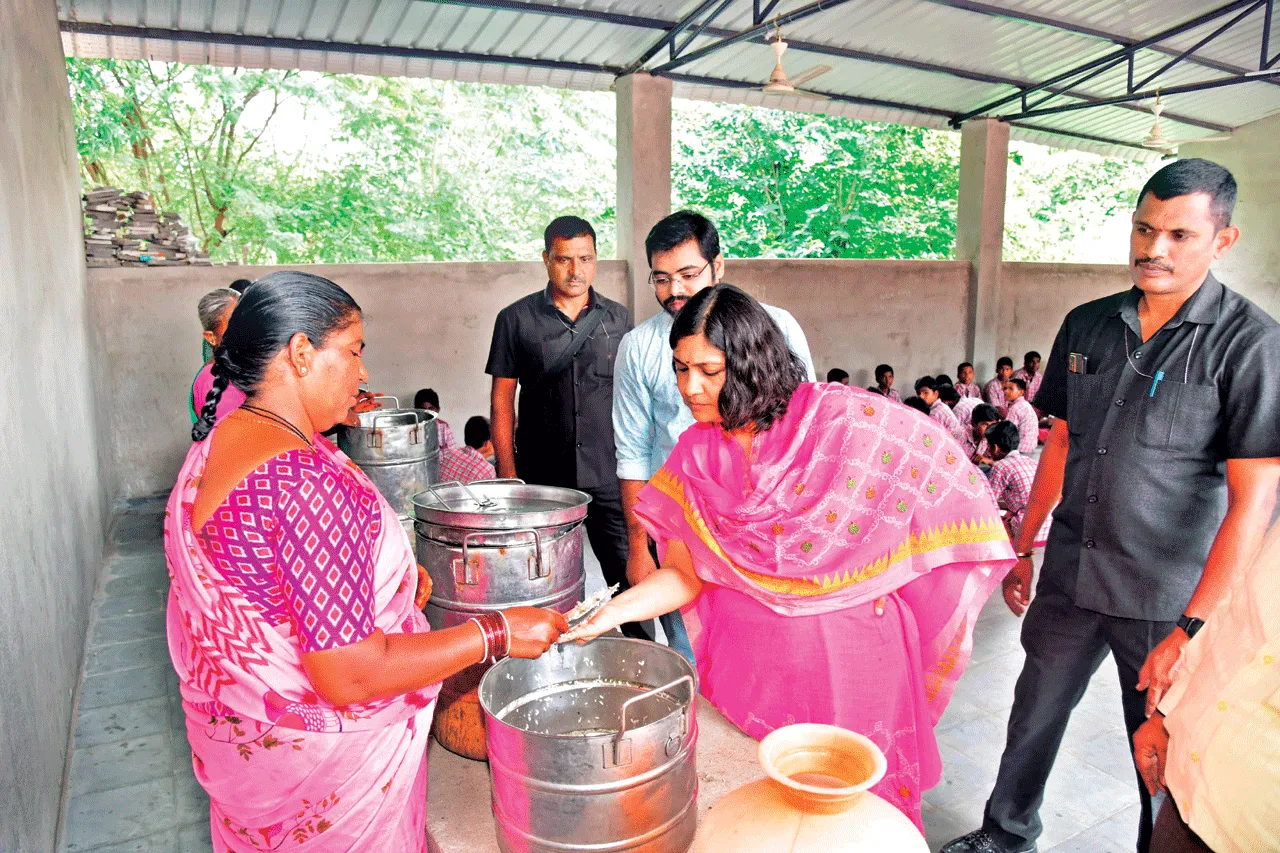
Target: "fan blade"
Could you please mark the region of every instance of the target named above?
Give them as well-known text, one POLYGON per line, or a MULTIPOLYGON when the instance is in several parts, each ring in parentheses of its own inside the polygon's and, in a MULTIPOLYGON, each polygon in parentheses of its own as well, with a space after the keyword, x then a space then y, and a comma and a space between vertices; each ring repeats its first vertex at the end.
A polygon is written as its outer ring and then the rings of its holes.
POLYGON ((814 79, 831 71, 832 67, 828 65, 817 65, 788 80, 794 86, 800 86, 814 79))
POLYGON ((801 97, 816 100, 829 100, 830 96, 825 94, 803 89, 795 89, 792 94, 801 97))
POLYGON ((1214 137, 1190 138, 1172 140, 1164 140, 1166 145, 1175 147, 1181 145, 1188 144, 1211 143, 1229 141, 1234 137, 1228 136, 1218 136, 1214 137))

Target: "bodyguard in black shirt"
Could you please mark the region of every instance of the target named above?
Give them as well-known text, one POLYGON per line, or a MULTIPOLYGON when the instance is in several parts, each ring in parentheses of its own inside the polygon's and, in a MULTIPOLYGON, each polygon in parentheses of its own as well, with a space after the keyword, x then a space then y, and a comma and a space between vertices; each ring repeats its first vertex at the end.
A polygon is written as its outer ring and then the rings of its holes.
MULTIPOLYGON (((1208 266, 1228 252, 1240 235, 1230 223, 1237 184, 1226 168, 1195 158, 1172 163, 1155 174, 1141 192, 1131 234, 1130 267, 1134 288, 1071 310, 1058 333, 1036 404, 1056 419, 1040 461, 1025 521, 1014 544, 1020 559, 1003 584, 1005 600, 1016 615, 1027 611, 1021 635, 1027 658, 1017 683, 1004 754, 981 829, 942 847, 941 853, 1034 851, 1042 828, 1038 813, 1046 783, 1072 710, 1109 651, 1117 662, 1126 727, 1130 735, 1156 710, 1186 644, 1256 551, 1271 517, 1280 483, 1280 326, 1264 312, 1215 280, 1208 266), (1032 541, 1051 509, 1054 518, 1035 595, 1031 600, 1032 541)), ((1138 778, 1142 809, 1137 850, 1146 853, 1152 835, 1153 801, 1138 778)))
MULTIPOLYGON (((543 234, 548 285, 504 308, 496 319, 486 371, 492 377, 491 426, 499 477, 518 477, 533 484, 575 488, 592 495, 585 524, 591 545, 601 565, 606 582, 627 588, 626 565, 628 542, 617 474, 612 422, 613 379, 617 352, 622 336, 633 327, 627 308, 600 295, 591 287, 596 271, 595 232, 586 220, 567 216, 552 221, 543 234), (516 426, 516 386, 520 385, 518 427, 516 426)), ((654 638, 650 623, 622 627, 627 636, 654 638)))

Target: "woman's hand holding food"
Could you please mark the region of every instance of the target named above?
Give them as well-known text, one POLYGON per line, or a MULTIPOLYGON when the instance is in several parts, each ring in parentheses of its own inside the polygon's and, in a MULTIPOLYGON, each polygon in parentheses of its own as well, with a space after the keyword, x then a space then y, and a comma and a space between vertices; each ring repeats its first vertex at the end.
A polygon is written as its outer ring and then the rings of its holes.
POLYGON ((513 657, 531 659, 538 658, 554 644, 569 627, 563 614, 547 609, 531 607, 516 607, 502 611, 509 627, 511 642, 509 655, 513 657))

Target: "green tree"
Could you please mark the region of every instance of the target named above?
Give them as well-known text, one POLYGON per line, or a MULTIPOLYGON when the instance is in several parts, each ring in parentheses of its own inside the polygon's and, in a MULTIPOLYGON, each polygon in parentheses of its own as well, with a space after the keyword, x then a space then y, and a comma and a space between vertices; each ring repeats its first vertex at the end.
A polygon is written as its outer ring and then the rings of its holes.
POLYGON ((957 135, 899 125, 875 124, 842 118, 748 107, 679 103, 672 121, 677 130, 673 168, 673 193, 676 204, 700 209, 716 220, 727 253, 740 257, 950 258, 954 251, 959 146, 957 135))
POLYGON ((1059 262, 1126 262, 1128 221, 1143 183, 1158 165, 1136 161, 1106 158, 1088 153, 1054 149, 1029 143, 1015 142, 1011 145, 1005 216, 1004 260, 1014 261, 1059 262))

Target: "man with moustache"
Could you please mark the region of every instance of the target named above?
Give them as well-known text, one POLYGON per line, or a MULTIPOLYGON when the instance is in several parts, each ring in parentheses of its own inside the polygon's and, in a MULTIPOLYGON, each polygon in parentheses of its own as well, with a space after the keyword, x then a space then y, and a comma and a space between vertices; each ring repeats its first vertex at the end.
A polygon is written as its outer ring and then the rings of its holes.
MULTIPOLYGON (((629 541, 627 568, 631 583, 638 583, 658 568, 649 538, 633 511, 639 491, 668 458, 681 433, 695 421, 680 395, 672 365, 673 353, 669 340, 675 317, 691 296, 723 279, 724 265, 717 229, 709 219, 692 211, 678 211, 658 222, 646 237, 646 252, 651 270, 649 281, 663 310, 624 336, 618 355, 618 370, 613 406, 614 437, 617 448, 617 474, 620 479, 629 541)), ((793 351, 804 361, 809 381, 816 381, 807 341, 797 321, 786 310, 765 305, 793 351)), ((693 655, 679 611, 660 618, 670 646, 692 660, 693 655)))
MULTIPOLYGON (((519 477, 530 484, 577 488, 591 495, 585 522, 586 532, 607 584, 626 587, 627 534, 617 476, 612 420, 612 401, 616 358, 620 342, 633 325, 627 308, 598 294, 592 287, 596 271, 595 232, 589 223, 577 217, 567 216, 554 219, 545 230, 543 259, 548 279, 546 287, 504 308, 496 319, 486 371, 491 377, 491 430, 499 478, 519 477), (518 428, 516 414, 516 387, 520 387, 518 428)), ((623 633, 630 637, 652 639, 652 623, 623 625, 623 633)))
MULTIPOLYGON (((1038 467, 1025 519, 1013 541, 1019 560, 1004 581, 1004 599, 1015 614, 1026 612, 1021 638, 1027 657, 1018 680, 998 778, 987 804, 982 828, 944 846, 941 853, 1005 853, 1034 851, 1042 828, 1038 814, 1046 783, 1072 710, 1109 651, 1117 662, 1126 728, 1131 736, 1156 708, 1171 682, 1189 639, 1238 580, 1261 541, 1275 505, 1280 461, 1280 325, 1253 304, 1224 286, 1208 271, 1211 263, 1227 254, 1240 235, 1230 223, 1237 187, 1229 171, 1204 159, 1174 161, 1155 174, 1141 191, 1131 230, 1130 267, 1134 288, 1078 307, 1068 314, 1053 346, 1036 403, 1055 419, 1038 467), (1060 495, 1034 599, 1031 595, 1033 540, 1060 495)), ((1153 800, 1139 779, 1141 811, 1137 850, 1146 853, 1151 840, 1153 800)))

